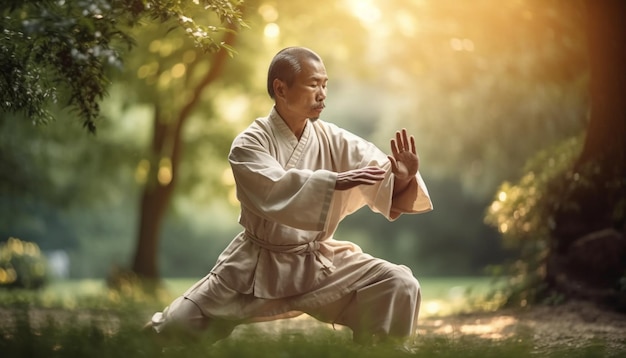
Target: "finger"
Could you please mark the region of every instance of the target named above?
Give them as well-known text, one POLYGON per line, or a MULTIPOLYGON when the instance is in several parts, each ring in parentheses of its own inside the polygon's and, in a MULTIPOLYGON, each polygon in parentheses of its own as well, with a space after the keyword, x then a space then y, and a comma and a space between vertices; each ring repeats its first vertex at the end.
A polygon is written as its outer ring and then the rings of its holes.
POLYGON ((410 150, 409 141, 407 132, 406 128, 404 128, 402 129, 402 133, 403 147, 405 151, 406 151, 410 150))
POLYGON ((385 169, 378 166, 369 166, 365 168, 367 169, 365 170, 379 174, 381 173, 385 173, 386 171, 385 169))
POLYGON ((402 132, 398 131, 396 133, 396 140, 398 147, 398 152, 403 152, 404 150, 404 145, 402 139, 401 133, 402 132))
POLYGON ((363 178, 362 179, 362 180, 371 181, 380 181, 384 179, 384 175, 368 175, 367 177, 363 178))
POLYGON ((379 180, 374 180, 360 179, 354 182, 356 184, 353 186, 360 185, 372 185, 376 184, 379 180))
POLYGON ((397 163, 394 157, 392 156, 388 156, 388 158, 390 161, 392 169, 392 172, 397 172, 397 163))
POLYGON ((378 178, 383 179, 385 174, 385 170, 378 168, 372 169, 374 170, 370 170, 364 171, 358 174, 358 177, 363 178, 370 178, 378 180, 378 178))
POLYGON ((384 175, 380 174, 362 173, 361 174, 353 178, 353 180, 359 183, 374 183, 380 181, 384 179, 384 175))
POLYGON ((390 142, 392 154, 394 157, 399 153, 399 149, 397 145, 397 143, 395 139, 391 139, 391 142, 390 142))
POLYGON ((350 176, 355 179, 366 178, 380 177, 384 177, 384 175, 386 172, 385 170, 379 167, 375 166, 367 166, 369 167, 365 167, 356 169, 350 171, 350 176))
POLYGON ((413 135, 411 135, 410 138, 411 151, 413 154, 417 154, 416 150, 415 139, 413 135))

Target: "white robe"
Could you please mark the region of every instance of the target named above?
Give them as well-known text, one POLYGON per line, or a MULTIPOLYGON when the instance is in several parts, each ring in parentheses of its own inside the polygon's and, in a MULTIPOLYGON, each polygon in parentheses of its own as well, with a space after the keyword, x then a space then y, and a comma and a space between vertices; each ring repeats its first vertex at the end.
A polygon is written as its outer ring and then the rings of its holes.
MULTIPOLYGON (((237 196, 241 204, 240 223, 245 230, 235 237, 219 257, 210 275, 217 275, 221 283, 228 287, 223 290, 191 288, 187 295, 209 316, 236 319, 277 315, 307 307, 322 306, 340 298, 353 291, 358 283, 378 269, 381 260, 366 254, 354 243, 335 240, 333 235, 341 219, 365 205, 392 220, 392 198, 394 178, 387 155, 372 144, 330 123, 319 120, 308 122, 300 139, 296 138, 274 108, 268 117, 259 118, 233 141, 229 158, 236 183, 237 196), (337 173, 367 166, 377 166, 388 170, 385 179, 374 185, 363 185, 344 191, 334 191, 337 173), (266 304, 271 301, 282 304, 266 304)), ((420 213, 432 210, 432 204, 425 185, 418 171, 415 201, 410 206, 393 209, 403 213, 420 213)), ((202 286, 202 279, 196 286, 202 286)))

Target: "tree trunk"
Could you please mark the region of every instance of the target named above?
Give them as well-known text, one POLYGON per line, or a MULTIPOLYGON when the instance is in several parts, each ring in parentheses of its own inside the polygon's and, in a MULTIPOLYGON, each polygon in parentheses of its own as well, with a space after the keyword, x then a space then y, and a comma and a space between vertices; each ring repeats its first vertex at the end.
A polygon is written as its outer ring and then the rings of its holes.
POLYGON ((626 0, 586 0, 587 24, 590 77, 589 93, 590 97, 589 121, 583 148, 570 173, 559 179, 552 188, 564 194, 561 198, 562 203, 554 214, 555 225, 552 234, 552 245, 547 264, 547 280, 550 286, 570 296, 588 299, 609 304, 620 309, 626 309, 625 287, 626 269, 625 209, 626 203, 626 102, 624 98, 626 91, 626 32, 622 29, 626 21, 626 0))
MULTIPOLYGON (((624 100, 626 93, 626 32, 623 28, 626 24, 626 2, 622 0, 586 0, 588 45, 590 69, 591 74, 590 91, 591 106, 590 117, 585 144, 579 160, 578 166, 590 161, 599 161, 600 165, 607 168, 620 170, 624 175, 625 161, 626 121, 626 104, 624 100)), ((607 174, 616 174, 608 170, 607 174)))
POLYGON ((167 123, 162 117, 158 103, 155 108, 153 122, 153 133, 150 154, 151 158, 148 179, 142 193, 140 205, 140 213, 139 232, 132 269, 137 274, 144 279, 154 280, 159 277, 157 257, 158 253, 159 232, 176 183, 176 169, 178 165, 179 155, 174 155, 173 147, 182 139, 172 136, 171 124, 167 123), (171 163, 169 168, 171 177, 167 179, 159 178, 160 162, 165 154, 171 163))
MULTIPOLYGON (((177 181, 179 167, 182 155, 182 130, 185 123, 197 105, 203 92, 221 73, 228 58, 228 51, 221 49, 213 55, 211 68, 196 87, 190 100, 180 111, 174 121, 168 121, 163 119, 157 103, 154 119, 154 129, 151 150, 152 161, 148 180, 144 188, 141 199, 139 229, 132 267, 132 271, 141 278, 151 281, 157 281, 160 276, 158 268, 158 254, 160 230, 177 181), (163 165, 169 165, 170 178, 158 178, 159 168, 163 165), (165 158, 164 164, 159 162, 165 158)), ((224 34, 224 42, 232 47, 236 36, 234 31, 224 34)))

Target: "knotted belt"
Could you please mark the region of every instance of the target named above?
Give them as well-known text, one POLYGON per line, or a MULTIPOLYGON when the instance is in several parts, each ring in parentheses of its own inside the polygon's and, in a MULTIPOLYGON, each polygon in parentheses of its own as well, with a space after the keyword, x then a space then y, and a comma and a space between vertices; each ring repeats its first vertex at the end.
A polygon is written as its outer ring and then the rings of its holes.
POLYGON ((323 255, 320 251, 320 242, 315 240, 310 242, 301 244, 281 245, 271 244, 256 237, 247 231, 244 233, 245 237, 256 245, 262 248, 273 252, 291 254, 299 255, 300 254, 306 254, 310 253, 314 255, 317 261, 321 263, 324 271, 327 275, 331 273, 335 270, 335 267, 330 259, 323 255))

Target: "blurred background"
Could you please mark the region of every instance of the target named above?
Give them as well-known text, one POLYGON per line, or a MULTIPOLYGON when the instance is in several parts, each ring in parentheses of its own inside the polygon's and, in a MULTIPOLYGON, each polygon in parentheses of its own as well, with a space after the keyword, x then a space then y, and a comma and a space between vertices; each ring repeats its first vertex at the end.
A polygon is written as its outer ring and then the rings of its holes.
MULTIPOLYGON (((73 279, 104 278, 117 268, 130 268, 136 261, 142 222, 155 223, 157 276, 167 278, 197 278, 207 273, 222 250, 240 230, 233 181, 226 159, 232 138, 256 118, 268 114, 272 104, 266 92, 266 70, 273 55, 283 47, 295 45, 313 48, 324 60, 329 77, 327 107, 322 117, 374 142, 386 152, 395 130, 404 127, 415 136, 421 170, 435 207, 431 213, 403 216, 393 224, 365 208, 343 222, 335 238, 357 242, 368 253, 411 267, 417 277, 483 276, 488 268, 518 256, 515 248, 504 246, 497 229, 485 223, 485 215, 503 182, 520 180, 526 162, 540 151, 581 135, 586 127, 588 71, 581 10, 578 1, 524 0, 435 0, 292 0, 258 1, 245 1, 244 18, 249 26, 228 41, 237 53, 222 59, 203 51, 177 29, 149 22, 132 29, 136 45, 124 55, 123 65, 109 72, 111 84, 101 103, 103 118, 97 121, 97 135, 90 135, 76 119, 76 114, 65 109, 52 109, 57 120, 38 126, 18 114, 5 114, 0 120, 0 242, 13 237, 38 244, 55 277, 73 279), (173 190, 161 216, 144 198, 152 182, 151 172, 158 183, 173 190), (171 123, 181 123, 179 137, 171 123)), ((194 18, 215 16, 198 12, 194 18)))

